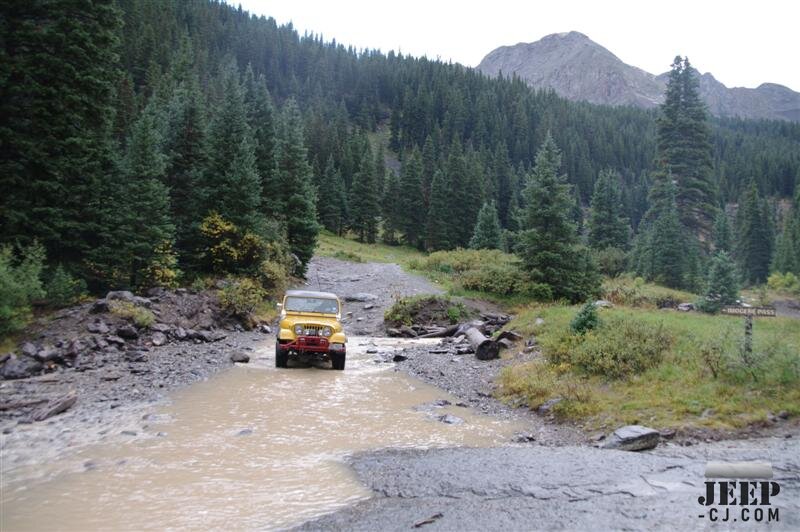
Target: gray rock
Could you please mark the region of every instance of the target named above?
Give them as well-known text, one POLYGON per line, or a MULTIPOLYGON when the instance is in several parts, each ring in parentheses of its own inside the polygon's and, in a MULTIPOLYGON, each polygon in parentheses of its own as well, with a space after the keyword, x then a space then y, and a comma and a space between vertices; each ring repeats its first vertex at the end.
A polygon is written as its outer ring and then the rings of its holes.
POLYGON ((388 328, 387 331, 387 335, 391 337, 397 337, 401 336, 401 333, 399 329, 395 328, 388 328))
POLYGON ((253 429, 249 428, 245 428, 237 432, 237 436, 248 436, 253 434, 253 429))
POLYGON ((60 350, 52 346, 45 346, 36 353, 35 358, 40 362, 44 363, 49 362, 53 362, 57 361, 62 360, 63 354, 60 350))
POLYGON ((168 325, 163 323, 156 323, 150 326, 151 330, 165 334, 170 332, 172 328, 168 325))
POLYGON ((139 350, 132 350, 126 352, 124 356, 125 360, 129 362, 145 362, 147 359, 147 353, 143 351, 139 350))
POLYGON ((374 308, 376 306, 372 304, 366 304, 368 305, 364 305, 363 308, 365 310, 370 310, 374 308))
POLYGON ((92 305, 90 309, 90 313, 96 314, 101 313, 107 313, 110 309, 108 301, 104 299, 97 299, 92 305))
POLYGON ((96 321, 92 322, 87 325, 87 331, 91 333, 98 334, 107 334, 110 330, 106 323, 100 319, 96 321))
POLYGON ((160 332, 154 332, 152 336, 151 341, 154 346, 161 346, 165 344, 167 340, 166 336, 164 333, 160 332))
POLYGON ((79 356, 83 352, 88 349, 88 346, 83 343, 80 339, 72 339, 67 345, 63 353, 63 355, 67 358, 73 359, 79 356))
POLYGON ((550 399, 538 407, 537 410, 540 414, 545 414, 550 412, 554 406, 561 402, 564 399, 560 397, 556 397, 550 399))
POLYGON ((235 352, 230 355, 230 360, 235 363, 247 363, 250 361, 250 357, 247 353, 235 352))
POLYGON ((33 358, 25 356, 12 356, 5 362, 0 370, 0 374, 5 379, 20 379, 29 377, 38 374, 42 369, 42 364, 33 358))
POLYGON ((264 334, 271 334, 272 330, 270 326, 266 324, 261 324, 259 327, 259 331, 264 334))
POLYGON ((688 312, 694 310, 694 305, 691 303, 682 303, 677 306, 677 310, 684 312, 688 312))
POLYGON ((137 329, 132 325, 122 325, 116 329, 116 335, 124 339, 131 340, 139 338, 139 333, 137 329))
POLYGON ((135 297, 132 292, 128 291, 111 291, 107 293, 105 300, 110 301, 124 301, 132 303, 136 302, 135 301, 135 297))
POLYGON ((404 355, 400 354, 395 354, 392 359, 393 362, 401 362, 407 360, 408 357, 404 355))
POLYGON ((35 357, 39 350, 35 345, 29 342, 23 343, 20 349, 22 354, 29 357, 35 357))
POLYGON ((183 340, 187 339, 188 335, 187 331, 182 327, 177 327, 172 333, 175 338, 179 340, 183 340))
POLYGON ((412 328, 407 326, 402 326, 399 330, 401 336, 410 338, 414 338, 418 336, 417 332, 413 329, 412 328))
POLYGON ((514 331, 502 331, 496 339, 500 340, 506 339, 512 342, 522 341, 523 337, 522 335, 514 331))
POLYGON ((365 302, 376 301, 379 297, 373 294, 366 293, 360 292, 362 293, 357 293, 345 296, 345 301, 352 302, 365 302))
POLYGON ((631 451, 637 451, 646 450, 654 448, 658 445, 660 438, 660 433, 654 429, 638 425, 632 425, 619 428, 611 435, 603 445, 604 449, 615 449, 631 451))
POLYGON ((112 344, 119 346, 124 346, 126 342, 125 341, 124 339, 118 336, 114 335, 110 335, 105 338, 107 343, 112 344))
POLYGON ((602 300, 602 299, 594 302, 594 306, 598 308, 612 308, 614 304, 606 300, 602 300))
POLYGON ((545 321, 544 319, 539 317, 540 318, 536 318, 535 323, 536 326, 539 326, 544 325, 545 321))
POLYGON ((134 296, 133 301, 134 304, 147 308, 151 307, 152 303, 150 299, 144 297, 134 296))
POLYGON ((464 423, 464 420, 462 418, 449 414, 442 415, 437 418, 440 422, 447 424, 459 425, 464 423))

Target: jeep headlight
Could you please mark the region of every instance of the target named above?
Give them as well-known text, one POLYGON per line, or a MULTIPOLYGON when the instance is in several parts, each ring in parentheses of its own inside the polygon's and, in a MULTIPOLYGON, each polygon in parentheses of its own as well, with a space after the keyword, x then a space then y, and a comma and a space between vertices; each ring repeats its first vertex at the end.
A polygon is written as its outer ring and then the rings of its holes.
POLYGON ((296 324, 294 327, 294 333, 297 335, 302 335, 303 333, 303 329, 301 325, 300 324, 296 324))
POLYGON ((324 327, 322 330, 322 336, 326 337, 330 337, 332 335, 332 331, 331 327, 324 327))

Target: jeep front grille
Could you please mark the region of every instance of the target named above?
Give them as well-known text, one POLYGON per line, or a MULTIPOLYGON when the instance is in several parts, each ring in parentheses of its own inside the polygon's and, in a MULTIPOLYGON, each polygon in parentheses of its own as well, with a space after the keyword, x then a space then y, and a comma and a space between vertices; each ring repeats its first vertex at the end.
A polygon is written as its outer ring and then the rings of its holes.
POLYGON ((303 336, 321 336, 321 332, 324 327, 319 325, 303 324, 305 325, 301 325, 303 329, 303 336))

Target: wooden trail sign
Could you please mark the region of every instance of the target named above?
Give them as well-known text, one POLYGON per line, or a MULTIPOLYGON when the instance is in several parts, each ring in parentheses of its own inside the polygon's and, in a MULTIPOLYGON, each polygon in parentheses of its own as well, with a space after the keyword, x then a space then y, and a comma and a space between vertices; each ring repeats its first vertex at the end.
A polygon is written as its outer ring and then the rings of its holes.
POLYGON ((776 309, 773 307, 751 307, 729 306, 721 308, 721 313, 731 315, 758 317, 776 317, 776 309))

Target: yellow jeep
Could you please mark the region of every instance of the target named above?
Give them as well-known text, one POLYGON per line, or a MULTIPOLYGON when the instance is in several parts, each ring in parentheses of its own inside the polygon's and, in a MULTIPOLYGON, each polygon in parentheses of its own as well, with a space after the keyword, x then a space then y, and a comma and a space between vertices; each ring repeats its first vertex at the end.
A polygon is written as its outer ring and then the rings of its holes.
POLYGON ((341 321, 341 304, 336 295, 331 293, 296 290, 291 290, 286 292, 282 303, 277 342, 275 363, 277 368, 287 368, 290 355, 305 359, 330 360, 335 371, 345 369, 346 351, 346 338, 341 321))

